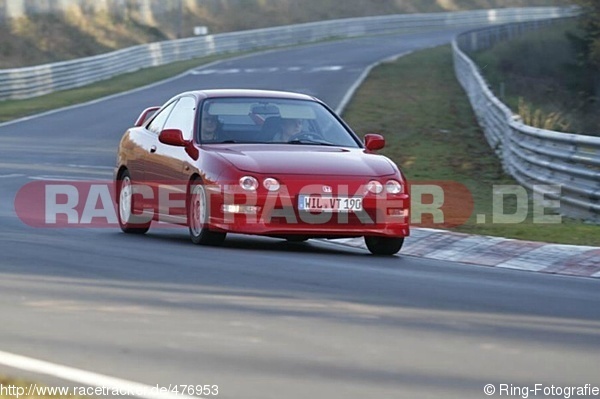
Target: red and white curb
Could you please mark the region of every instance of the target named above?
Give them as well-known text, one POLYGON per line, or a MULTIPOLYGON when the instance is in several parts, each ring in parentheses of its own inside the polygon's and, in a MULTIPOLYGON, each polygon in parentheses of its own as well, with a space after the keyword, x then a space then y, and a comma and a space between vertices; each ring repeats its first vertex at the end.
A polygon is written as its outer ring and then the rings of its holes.
MULTIPOLYGON (((479 236, 447 231, 421 228, 412 228, 410 237, 407 237, 400 254, 439 260, 445 260, 478 265, 547 273, 600 278, 600 247, 552 244, 486 236, 479 236)), ((361 248, 366 248, 363 238, 335 240, 341 244, 361 248)))

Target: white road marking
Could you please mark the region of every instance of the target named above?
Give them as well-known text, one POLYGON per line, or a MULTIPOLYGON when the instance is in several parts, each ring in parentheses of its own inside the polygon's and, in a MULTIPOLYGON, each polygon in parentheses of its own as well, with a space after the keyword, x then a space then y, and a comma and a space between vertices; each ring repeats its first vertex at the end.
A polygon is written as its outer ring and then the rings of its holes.
POLYGON ((6 175, 0 175, 0 178, 13 178, 26 176, 22 174, 8 174, 6 175))
POLYGON ((341 66, 323 66, 321 67, 315 67, 309 70, 313 73, 320 72, 336 72, 341 70, 344 68, 341 66))
POLYGON ((0 364, 10 367, 39 374, 52 376, 57 378, 90 386, 106 388, 110 391, 127 392, 134 393, 130 396, 146 399, 192 399, 192 396, 174 394, 169 392, 160 392, 156 387, 95 373, 31 358, 1 351, 0 352, 0 364))
POLYGON ((190 74, 195 75, 206 75, 213 74, 217 71, 214 69, 206 69, 204 70, 196 70, 190 71, 190 74))
POLYGON ((204 75, 221 74, 219 75, 228 74, 238 74, 242 72, 243 70, 236 68, 231 68, 227 69, 217 69, 197 70, 191 71, 190 74, 195 75, 204 75))
POLYGON ((38 176, 28 176, 28 179, 32 180, 41 181, 66 181, 79 182, 100 181, 104 182, 108 179, 105 178, 91 177, 87 177, 84 179, 80 176, 77 177, 60 175, 40 175, 38 176))
POLYGON ((67 166, 75 168, 94 169, 110 170, 114 170, 115 168, 116 167, 110 166, 106 166, 88 165, 72 164, 68 164, 67 166))
POLYGON ((262 68, 244 68, 243 71, 245 73, 270 73, 279 71, 280 67, 264 67, 262 68))

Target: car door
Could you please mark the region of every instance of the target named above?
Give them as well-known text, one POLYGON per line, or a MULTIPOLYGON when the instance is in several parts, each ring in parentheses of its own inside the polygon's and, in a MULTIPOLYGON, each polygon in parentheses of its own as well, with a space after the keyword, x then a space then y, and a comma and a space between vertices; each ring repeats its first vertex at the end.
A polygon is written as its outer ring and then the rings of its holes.
MULTIPOLYGON (((185 223, 186 212, 185 203, 188 176, 190 172, 190 165, 193 161, 184 148, 160 143, 157 134, 154 146, 149 153, 145 167, 146 180, 155 185, 157 194, 159 219, 164 221, 180 223, 185 223)), ((195 98, 191 96, 183 96, 178 99, 161 129, 177 129, 181 131, 185 140, 192 140, 196 124, 196 115, 197 103, 195 98)))
POLYGON ((136 206, 137 211, 143 210, 156 212, 156 195, 144 188, 148 186, 146 170, 149 155, 156 150, 156 144, 158 141, 158 135, 165 123, 175 104, 175 102, 168 103, 152 117, 149 122, 143 126, 130 129, 127 136, 127 142, 120 144, 127 149, 128 157, 127 167, 130 173, 132 180, 136 185, 134 189, 140 196, 138 200, 134 202, 136 206))

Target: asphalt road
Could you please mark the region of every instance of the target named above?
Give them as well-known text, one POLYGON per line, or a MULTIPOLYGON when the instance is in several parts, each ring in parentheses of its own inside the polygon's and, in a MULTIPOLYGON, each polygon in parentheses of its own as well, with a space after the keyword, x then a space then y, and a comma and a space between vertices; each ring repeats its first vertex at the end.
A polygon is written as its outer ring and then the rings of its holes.
POLYGON ((37 229, 25 226, 14 214, 14 194, 26 183, 40 179, 110 179, 119 137, 144 107, 160 104, 178 92, 195 88, 234 87, 294 90, 314 94, 335 108, 365 68, 375 61, 412 50, 448 42, 453 32, 366 38, 267 52, 199 69, 175 80, 138 92, 0 127, 0 350, 150 385, 189 384, 217 384, 222 398, 484 398, 485 384, 510 384, 514 387, 600 385, 600 282, 590 279, 543 275, 407 257, 375 258, 364 251, 317 241, 295 245, 272 239, 230 236, 222 248, 192 246, 184 229, 155 229, 143 237, 125 236, 115 229, 37 229))

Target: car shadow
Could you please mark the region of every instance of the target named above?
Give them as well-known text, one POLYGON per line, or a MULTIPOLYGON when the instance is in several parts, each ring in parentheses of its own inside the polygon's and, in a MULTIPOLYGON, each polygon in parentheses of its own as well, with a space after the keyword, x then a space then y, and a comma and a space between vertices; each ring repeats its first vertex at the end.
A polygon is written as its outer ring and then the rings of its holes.
MULTIPOLYGON (((223 244, 216 246, 197 246, 201 248, 220 248, 230 250, 243 250, 304 253, 364 256, 371 256, 369 252, 365 249, 357 248, 346 246, 334 240, 312 239, 302 242, 293 242, 283 239, 260 236, 245 235, 239 234, 228 234, 223 244)), ((127 238, 131 237, 163 242, 167 242, 174 245, 195 246, 191 242, 186 230, 164 230, 154 229, 142 236, 137 237, 128 235, 127 238)))

